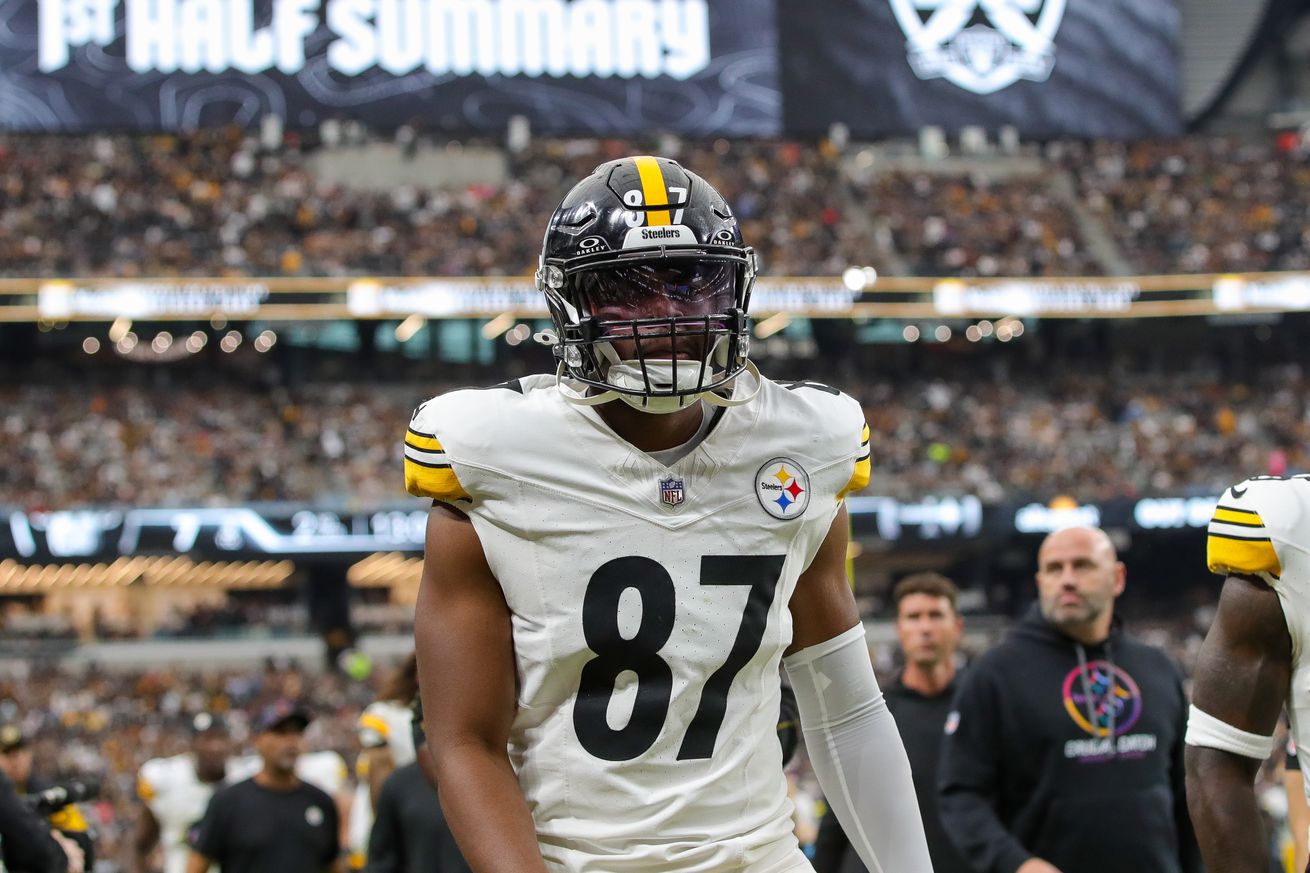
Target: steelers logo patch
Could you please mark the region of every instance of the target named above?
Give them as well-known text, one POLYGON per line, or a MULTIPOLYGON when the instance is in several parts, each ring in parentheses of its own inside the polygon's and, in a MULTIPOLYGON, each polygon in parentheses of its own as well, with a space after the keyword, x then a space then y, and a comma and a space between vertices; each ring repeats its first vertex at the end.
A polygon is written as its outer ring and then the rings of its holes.
POLYGON ((772 517, 783 520, 795 518, 803 514, 808 506, 810 498, 810 481, 807 473, 798 463, 788 458, 774 458, 763 465, 756 475, 755 488, 761 506, 772 517))

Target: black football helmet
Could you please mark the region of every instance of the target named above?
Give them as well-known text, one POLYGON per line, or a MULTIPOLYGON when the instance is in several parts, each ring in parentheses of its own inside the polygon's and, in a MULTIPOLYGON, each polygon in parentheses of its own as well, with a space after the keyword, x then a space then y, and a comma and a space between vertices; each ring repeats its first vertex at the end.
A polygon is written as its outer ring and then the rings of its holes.
POLYGON ((748 302, 758 266, 754 250, 743 243, 738 224, 724 198, 702 178, 667 158, 639 156, 604 163, 568 193, 549 221, 535 285, 546 295, 556 334, 547 338, 560 362, 561 387, 565 376, 583 390, 564 391, 573 402, 592 404, 619 398, 646 412, 670 412, 692 404, 700 397, 722 404, 736 404, 725 389, 748 367, 748 302))

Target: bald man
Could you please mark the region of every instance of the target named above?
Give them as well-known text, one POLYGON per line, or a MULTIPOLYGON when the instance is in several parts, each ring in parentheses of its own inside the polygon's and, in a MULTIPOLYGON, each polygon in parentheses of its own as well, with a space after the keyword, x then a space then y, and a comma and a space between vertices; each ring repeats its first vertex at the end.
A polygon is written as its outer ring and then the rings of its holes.
POLYGON ((939 773, 939 805, 945 829, 979 873, 1200 873, 1199 853, 1188 817, 1184 788, 1183 749, 1187 710, 1180 671, 1163 652, 1127 637, 1114 614, 1115 601, 1125 589, 1126 572, 1108 535, 1096 528, 1071 528, 1048 535, 1039 549, 1036 574, 1037 602, 999 645, 978 658, 963 678, 948 720, 939 773))

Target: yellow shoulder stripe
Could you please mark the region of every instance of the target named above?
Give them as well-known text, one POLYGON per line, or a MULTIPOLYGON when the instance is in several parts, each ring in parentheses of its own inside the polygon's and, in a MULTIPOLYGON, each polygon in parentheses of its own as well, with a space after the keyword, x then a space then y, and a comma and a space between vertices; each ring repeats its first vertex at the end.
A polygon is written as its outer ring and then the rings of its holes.
POLYGON ((1254 537, 1246 538, 1223 534, 1209 533, 1207 540, 1207 565, 1211 571, 1220 574, 1238 573, 1243 574, 1265 573, 1278 578, 1283 570, 1271 540, 1266 537, 1254 537))
POLYGON ((375 714, 366 712, 360 716, 358 724, 360 728, 365 728, 374 730, 384 738, 389 737, 390 731, 390 725, 383 719, 375 714))
POLYGON ((471 500, 470 495, 465 491, 453 469, 448 464, 440 466, 427 466, 406 457, 404 463, 406 490, 415 496, 432 498, 444 501, 471 500))
POLYGON ((866 423, 862 430, 860 454, 857 458, 851 478, 843 489, 838 493, 837 498, 839 502, 849 493, 859 491, 868 485, 871 475, 870 429, 866 423))
POLYGON ((1216 509, 1212 517, 1213 521, 1244 527, 1260 528, 1264 526, 1261 518, 1258 513, 1252 510, 1237 509, 1220 505, 1216 509))
POLYGON ((154 788, 146 778, 139 776, 137 780, 136 790, 138 795, 142 800, 147 801, 153 800, 157 794, 154 788))
POLYGON ((444 450, 438 439, 433 435, 416 431, 412 428, 408 428, 405 437, 405 441, 414 448, 424 451, 431 452, 440 452, 444 450))

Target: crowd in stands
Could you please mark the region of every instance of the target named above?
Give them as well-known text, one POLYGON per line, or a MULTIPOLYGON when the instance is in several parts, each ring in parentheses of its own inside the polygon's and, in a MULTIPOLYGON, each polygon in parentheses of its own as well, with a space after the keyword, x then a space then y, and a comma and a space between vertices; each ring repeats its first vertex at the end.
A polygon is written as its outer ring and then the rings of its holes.
POLYGON ((1151 274, 1241 271, 1304 270, 1310 266, 1310 163, 1301 151, 1279 151, 1264 145, 1246 145, 1223 138, 1200 137, 1168 142, 1097 143, 1085 148, 1069 148, 1062 161, 1076 176, 1083 201, 1107 224, 1126 258, 1137 272, 1151 274))
MULTIPOLYGON (((126 672, 76 671, 29 666, 0 679, 0 722, 19 726, 33 744, 36 773, 54 780, 88 776, 101 781, 100 798, 85 805, 88 821, 97 834, 98 868, 113 873, 125 869, 140 804, 136 798, 136 774, 141 764, 152 758, 183 753, 189 749, 191 718, 201 712, 224 714, 239 749, 249 749, 249 729, 255 715, 278 699, 311 700, 315 719, 306 735, 309 750, 333 750, 352 762, 356 749, 355 726, 359 713, 377 695, 372 683, 350 680, 342 675, 271 661, 262 669, 201 670, 174 665, 164 669, 126 672)), ((378 669, 372 677, 377 681, 386 670, 378 669)))
POLYGON ((1104 272, 1086 249, 1066 203, 1060 202, 1045 176, 1020 176, 992 179, 984 175, 944 176, 894 171, 877 175, 865 195, 874 211, 886 222, 892 233, 894 249, 904 257, 911 272, 917 275, 980 276, 1085 276, 1104 272))
POLYGON ((745 235, 761 252, 766 272, 773 275, 837 275, 848 264, 900 262, 919 275, 1085 275, 1105 272, 1074 220, 1072 197, 1083 201, 1137 273, 1304 269, 1309 263, 1310 168, 1302 155, 1215 137, 1139 143, 1053 144, 1039 170, 987 172, 985 160, 956 171, 884 169, 855 181, 844 156, 828 143, 539 140, 520 153, 505 153, 506 180, 465 184, 452 190, 407 184, 383 191, 352 187, 315 176, 309 157, 318 145, 314 132, 288 133, 281 148, 268 150, 243 130, 224 128, 173 136, 98 135, 87 137, 0 136, 0 276, 161 276, 524 275, 534 269, 544 222, 569 185, 602 161, 636 152, 670 151, 719 186, 741 218, 745 235))
MULTIPOLYGON (((953 378, 866 375, 833 383, 863 402, 876 459, 869 492, 913 499, 927 494, 974 493, 987 502, 1039 499, 1062 493, 1083 501, 1177 493, 1213 494, 1252 474, 1286 475, 1310 470, 1310 378, 1296 365, 1262 369, 1250 380, 1220 380, 1209 370, 1127 376, 1114 370, 1018 375, 958 372, 953 378)), ((74 384, 0 385, 0 504, 30 510, 102 506, 231 505, 254 501, 332 502, 366 508, 405 500, 400 473, 400 435, 415 404, 452 385, 354 383, 289 385, 265 392, 233 387, 149 389, 127 385, 92 389, 74 384)))

